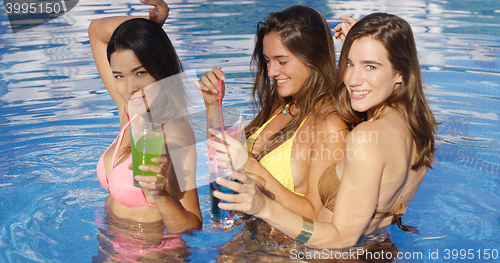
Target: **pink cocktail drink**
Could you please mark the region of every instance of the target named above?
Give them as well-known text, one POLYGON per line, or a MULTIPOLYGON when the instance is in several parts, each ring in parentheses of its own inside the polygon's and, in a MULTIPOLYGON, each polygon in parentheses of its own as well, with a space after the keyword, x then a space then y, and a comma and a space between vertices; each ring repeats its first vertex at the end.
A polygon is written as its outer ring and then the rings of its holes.
MULTIPOLYGON (((212 148, 209 152, 209 158, 212 160, 209 162, 210 184, 210 190, 211 212, 211 221, 212 225, 221 228, 230 228, 234 226, 234 221, 235 211, 225 210, 219 208, 218 204, 223 201, 213 196, 213 191, 217 190, 221 192, 226 193, 232 194, 235 192, 223 186, 218 185, 215 181, 216 178, 221 177, 228 179, 230 179, 226 173, 232 169, 225 167, 221 167, 217 164, 217 160, 214 152, 212 148)), ((231 126, 229 127, 225 127, 222 132, 223 132, 222 138, 226 138, 223 136, 229 136, 237 140, 241 133, 241 126, 231 126)), ((222 143, 227 146, 230 146, 220 139, 212 134, 210 139, 216 142, 222 143)), ((220 131, 220 128, 215 128, 215 129, 220 131)))

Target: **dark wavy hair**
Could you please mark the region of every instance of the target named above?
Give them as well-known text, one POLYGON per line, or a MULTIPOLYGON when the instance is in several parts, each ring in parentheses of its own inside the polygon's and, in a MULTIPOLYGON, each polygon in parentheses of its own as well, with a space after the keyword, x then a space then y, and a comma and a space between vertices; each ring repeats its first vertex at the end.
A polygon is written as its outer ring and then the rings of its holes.
POLYGON ((413 33, 409 24, 404 20, 394 15, 383 13, 372 13, 359 20, 350 30, 343 44, 339 61, 339 73, 337 77, 337 85, 333 93, 335 98, 338 112, 344 120, 354 126, 360 123, 365 117, 364 113, 355 112, 352 108, 348 90, 343 81, 347 66, 347 58, 353 42, 360 38, 367 37, 377 40, 384 46, 388 53, 388 58, 394 70, 402 75, 402 81, 399 87, 394 90, 374 116, 374 120, 380 117, 383 108, 390 107, 400 114, 405 121, 415 141, 417 149, 417 158, 411 169, 417 169, 423 165, 429 167, 435 160, 433 154, 436 150, 434 141, 437 133, 437 124, 434 116, 428 105, 423 90, 421 73, 413 33))
MULTIPOLYGON (((107 57, 109 62, 113 52, 121 50, 132 50, 148 73, 155 79, 159 81, 177 74, 181 73, 183 70, 180 60, 169 38, 160 25, 152 21, 142 18, 136 18, 125 21, 116 28, 112 35, 107 47, 107 57)), ((183 116, 186 112, 188 99, 186 90, 184 85, 178 81, 169 81, 166 86, 162 81, 163 86, 160 90, 160 94, 155 99, 154 105, 149 105, 150 109, 157 105, 161 105, 162 109, 156 109, 151 111, 153 120, 171 120, 183 116)))
POLYGON ((281 131, 274 134, 259 153, 255 157, 259 159, 287 139, 289 135, 296 131, 303 120, 311 113, 315 111, 325 116, 335 111, 333 106, 331 94, 334 84, 336 74, 335 55, 332 32, 325 18, 316 10, 308 6, 295 5, 270 14, 264 21, 257 24, 256 41, 255 47, 252 57, 252 66, 257 68, 253 70, 255 81, 252 92, 258 113, 254 120, 245 128, 247 138, 266 122, 278 108, 291 101, 291 97, 282 98, 278 93, 275 80, 269 77, 266 64, 266 59, 263 53, 263 40, 266 35, 274 32, 280 34, 282 43, 290 52, 311 69, 311 73, 305 81, 301 89, 296 95, 296 115, 281 131))

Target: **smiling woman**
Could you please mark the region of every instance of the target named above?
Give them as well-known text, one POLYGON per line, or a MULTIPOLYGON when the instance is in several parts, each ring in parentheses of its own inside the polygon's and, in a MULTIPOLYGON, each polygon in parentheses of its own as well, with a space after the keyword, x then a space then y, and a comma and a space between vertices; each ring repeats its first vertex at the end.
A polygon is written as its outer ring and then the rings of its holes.
MULTIPOLYGON (((218 150, 217 161, 239 159, 244 165, 238 168, 245 171, 271 196, 280 204, 294 212, 310 218, 316 218, 322 206, 318 190, 319 177, 328 167, 335 164, 342 158, 346 141, 339 139, 347 137, 348 127, 334 109, 331 91, 334 87, 336 74, 335 55, 332 32, 326 20, 317 10, 307 6, 295 5, 270 14, 264 21, 257 23, 256 42, 252 57, 252 64, 255 68, 255 82, 252 90, 258 114, 245 128, 247 147, 225 135, 226 144, 213 142, 214 148, 218 150)), ((277 246, 292 247, 297 245, 293 239, 288 238, 260 220, 254 220, 245 225, 253 233, 238 235, 242 237, 250 236, 258 243, 255 247, 273 248, 277 246)), ((217 124, 218 115, 213 113, 218 107, 217 95, 218 79, 225 80, 224 73, 216 67, 204 74, 196 84, 206 103, 208 119, 217 124)))
MULTIPOLYGON (((345 146, 344 140, 331 139, 347 136, 348 127, 336 113, 332 104, 331 89, 333 89, 336 72, 333 38, 330 27, 322 15, 311 7, 296 5, 271 14, 264 21, 257 24, 256 43, 252 58, 253 64, 256 68, 253 93, 258 109, 258 113, 254 120, 245 128, 248 152, 237 150, 243 147, 239 142, 230 143, 228 153, 245 152, 241 155, 231 154, 232 158, 241 157, 245 172, 251 173, 261 185, 275 196, 276 200, 288 208, 305 216, 315 218, 322 205, 317 190, 319 176, 329 165, 337 163, 342 157, 345 146)), ((211 113, 217 106, 217 93, 218 79, 225 79, 224 74, 217 67, 210 72, 206 72, 197 85, 205 101, 207 108, 208 119, 216 120, 219 116, 211 113)))
POLYGON ((347 58, 347 66, 343 81, 350 93, 352 108, 358 112, 366 112, 368 120, 372 118, 374 114, 380 107, 393 91, 399 87, 402 81, 402 74, 395 71, 389 59, 388 53, 384 46, 378 41, 370 37, 363 37, 352 44, 351 49, 347 58))
POLYGON ((155 6, 150 11, 149 19, 129 17, 113 17, 93 20, 89 28, 89 37, 95 61, 103 83, 119 109, 121 131, 117 138, 99 160, 97 167, 97 176, 102 185, 110 194, 106 201, 106 220, 112 233, 103 236, 101 247, 113 247, 114 251, 108 253, 120 255, 119 261, 136 260, 143 258, 154 258, 157 252, 183 246, 182 237, 175 235, 164 235, 165 230, 171 233, 178 233, 188 229, 201 227, 202 220, 196 187, 185 189, 178 184, 195 180, 196 154, 193 130, 184 115, 187 103, 183 85, 164 85, 166 80, 171 80, 182 71, 182 67, 171 42, 161 27, 168 15, 168 6, 161 0, 144 0, 143 2, 155 6), (161 124, 166 153, 151 160, 162 165, 140 165, 140 170, 156 173, 158 176, 135 176, 129 166, 131 163, 130 121, 153 122, 161 124), (131 239, 129 231, 140 233, 131 239), (137 180, 141 188, 134 186, 133 179, 137 180), (169 155, 175 148, 175 154, 169 155))
POLYGON ((311 68, 298 59, 290 50, 283 45, 281 36, 275 31, 264 36, 263 43, 264 50, 263 51, 263 55, 266 60, 266 65, 269 77, 275 79, 278 94, 283 98, 292 97, 297 94, 298 94, 309 75, 311 71, 311 68))
MULTIPOLYGON (((124 50, 119 50, 111 54, 110 59, 110 63, 115 80, 115 86, 117 91, 125 102, 127 102, 134 106, 138 106, 144 103, 145 97, 138 91, 156 82, 156 79, 151 76, 146 70, 133 51, 129 49, 122 49, 124 50)), ((148 96, 150 99, 149 104, 154 97, 154 96, 148 96)))

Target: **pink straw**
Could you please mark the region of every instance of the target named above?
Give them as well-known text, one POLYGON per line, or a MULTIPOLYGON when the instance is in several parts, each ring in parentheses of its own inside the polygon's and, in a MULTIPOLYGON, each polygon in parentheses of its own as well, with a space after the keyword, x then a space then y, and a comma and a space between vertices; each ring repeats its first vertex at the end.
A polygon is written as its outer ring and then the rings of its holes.
MULTIPOLYGON (((219 79, 218 86, 218 98, 219 110, 221 122, 221 130, 223 135, 225 134, 224 131, 224 127, 222 109, 222 100, 221 93, 222 81, 223 80, 219 79)), ((208 153, 209 157, 211 154, 213 157, 212 159, 213 161, 216 178, 219 176, 218 170, 218 166, 217 161, 216 152, 214 149, 210 149, 208 153)), ((224 210, 229 220, 232 220, 232 216, 230 214, 228 210, 224 210)), ((212 183, 215 189, 215 190, 220 191, 217 186, 216 181, 212 182, 212 183)), ((219 69, 223 70, 222 69, 221 66, 219 69)), ((224 203, 225 201, 220 200, 224 203)), ((210 171, 210 166, 209 168, 209 173, 210 171)), ((209 127, 212 128, 214 127, 209 127)))
MULTIPOLYGON (((221 102, 222 104, 221 91, 222 81, 219 77, 218 82, 218 99, 220 115, 221 123, 221 131, 224 132, 224 124, 223 120, 222 107, 221 102)), ((221 70, 222 70, 222 67, 218 68, 221 70)))

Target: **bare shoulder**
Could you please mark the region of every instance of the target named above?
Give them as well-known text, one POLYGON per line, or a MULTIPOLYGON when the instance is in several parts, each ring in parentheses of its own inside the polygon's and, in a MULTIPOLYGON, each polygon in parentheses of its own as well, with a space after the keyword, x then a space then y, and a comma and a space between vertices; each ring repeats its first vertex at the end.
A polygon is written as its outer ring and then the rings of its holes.
POLYGON ((310 123, 315 126, 316 130, 321 131, 333 132, 344 131, 348 131, 348 127, 346 123, 342 119, 335 111, 331 110, 327 112, 321 110, 315 109, 311 114, 310 119, 310 123))
POLYGON ((357 149, 362 149, 369 152, 373 151, 375 153, 382 155, 389 152, 388 149, 393 149, 399 145, 404 144, 408 138, 412 137, 404 121, 397 113, 391 112, 374 121, 366 121, 359 124, 349 133, 347 142, 348 146, 357 149))
POLYGON ((186 117, 182 117, 168 122, 165 125, 165 134, 167 137, 169 143, 174 143, 180 146, 187 146, 191 145, 195 143, 194 132, 189 122, 186 117))
POLYGON ((390 110, 385 114, 378 119, 372 122, 372 124, 380 133, 380 138, 383 139, 388 140, 394 144, 398 142, 404 142, 412 138, 411 132, 403 118, 396 112, 394 110, 390 110))
POLYGON ((386 150, 388 145, 390 141, 390 137, 386 136, 386 128, 383 124, 376 121, 366 121, 357 125, 348 135, 346 142, 346 146, 349 149, 355 149, 356 151, 363 152, 368 158, 373 155, 378 157, 375 159, 380 159, 386 150))

